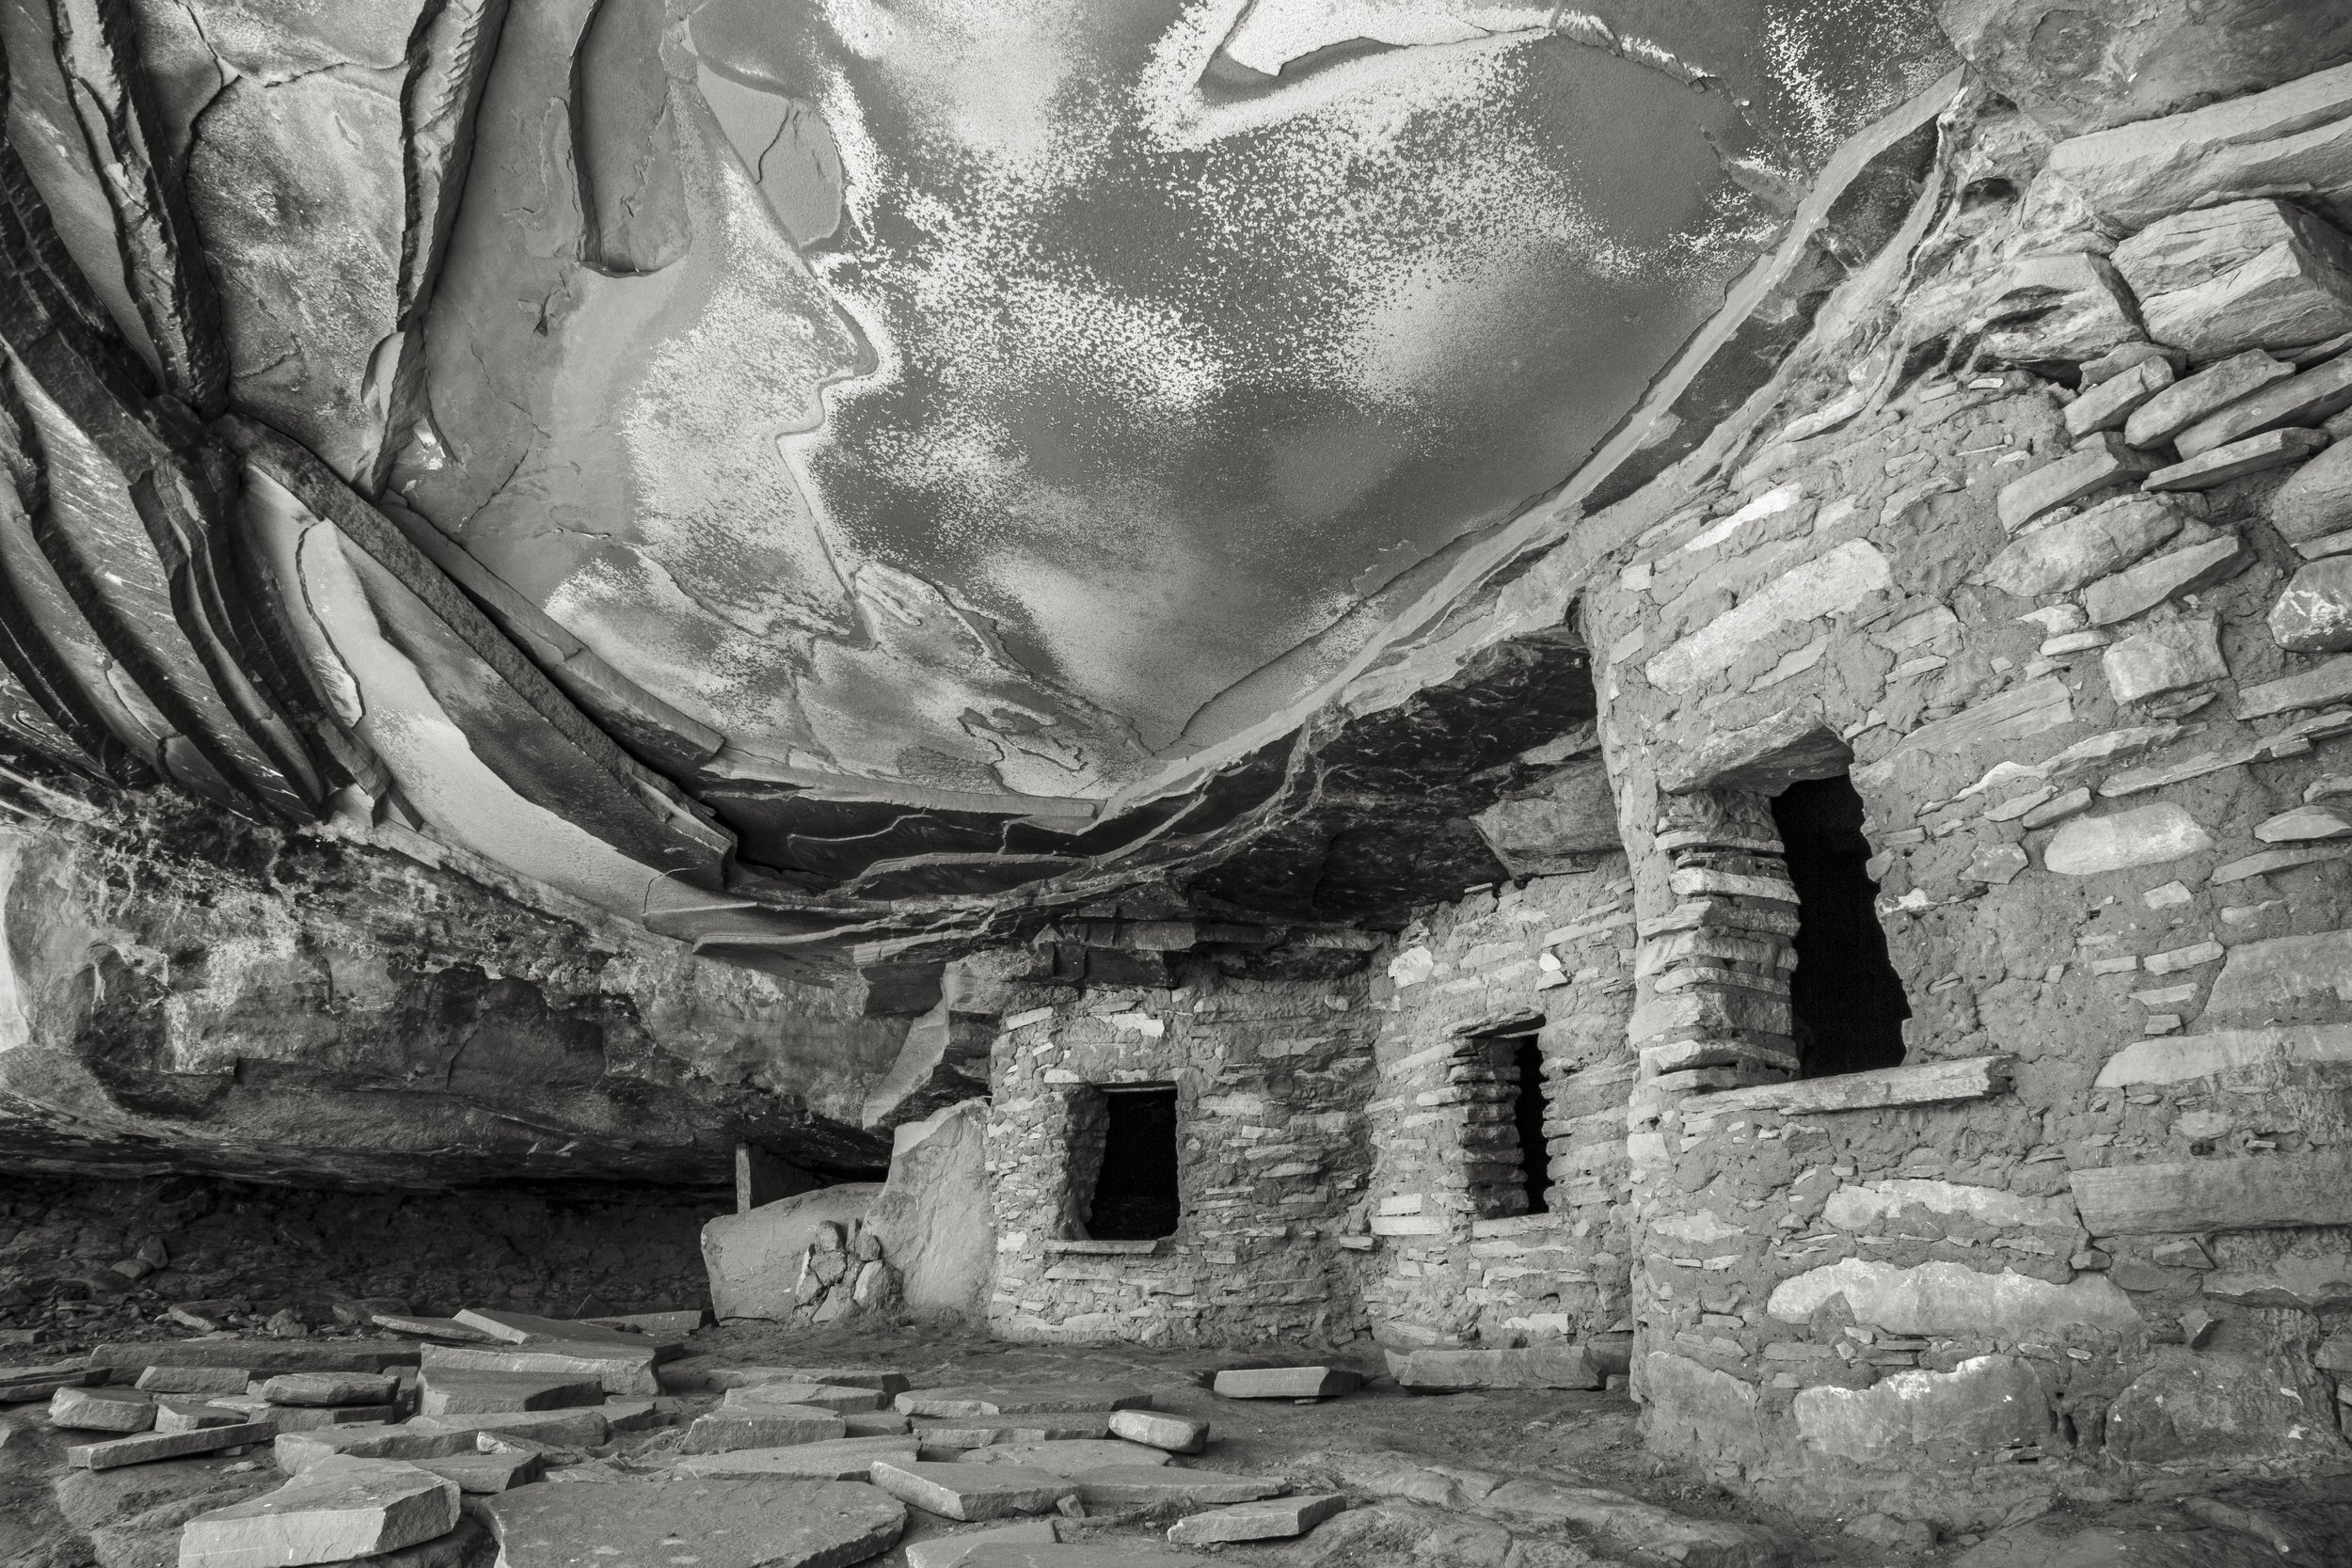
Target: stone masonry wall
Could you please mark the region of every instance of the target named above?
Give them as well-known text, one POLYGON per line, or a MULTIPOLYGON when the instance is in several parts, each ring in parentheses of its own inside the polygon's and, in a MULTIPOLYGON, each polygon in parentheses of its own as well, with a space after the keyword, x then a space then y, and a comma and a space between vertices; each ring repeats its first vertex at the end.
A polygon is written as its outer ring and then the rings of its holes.
POLYGON ((1624 1030, 1632 997, 1632 887, 1622 856, 1601 855, 1592 870, 1480 892, 1437 910, 1404 932, 1383 985, 1379 1092, 1370 1107, 1376 1158, 1369 1227, 1378 1265, 1366 1299, 1377 1338, 1391 1347, 1536 1344, 1590 1338, 1629 1328, 1623 1113, 1634 1070, 1624 1030), (1541 1092, 1552 1189, 1547 1213, 1527 1213, 1513 1099, 1541 1092), (1525 1085, 1483 1033, 1518 1024, 1538 1032, 1545 1081, 1525 1085))
POLYGON ((1341 1245, 1351 1212, 1360 1226, 1370 1160, 1364 1109, 1374 1083, 1373 1040, 1380 1018, 1369 1008, 1365 973, 1314 980, 1236 980, 1207 965, 1182 966, 1171 988, 1090 987, 1063 1001, 1006 1016, 992 1056, 988 1160, 998 1233, 997 1284, 988 1318, 993 1332, 1010 1339, 1187 1344, 1345 1344, 1364 1334, 1359 1255, 1341 1245), (1158 1242, 1089 1242, 1075 1224, 1100 1148, 1097 1085, 1145 1082, 1176 1085, 1181 1217, 1175 1234, 1158 1242))
POLYGON ((1995 99, 1970 99, 1947 117, 1944 183, 1909 234, 1908 272, 1823 310, 1835 329, 1792 364, 1778 412, 1599 573, 1582 605, 1641 924, 1639 1028, 1650 1051, 1629 1126, 1639 1243, 1636 1378, 1650 1443, 1782 1495, 1982 1524, 2015 1507, 2162 1465, 2207 1472, 2344 1464, 2333 1372, 2352 1369, 2352 1256, 2341 1220, 2352 1187, 2352 448, 2331 448, 2352 396, 2352 71, 2059 144, 1995 99), (1775 1084, 1773 988, 1739 983, 1756 1007, 1673 1004, 1692 932, 1724 949, 1699 966, 1771 978, 1769 936, 1798 911, 1768 873, 1776 847, 1702 846, 1757 857, 1742 885, 1703 889, 1677 874, 1683 802, 1715 793, 1728 805, 1703 831, 1770 823, 1765 799, 1788 780, 1848 769, 1867 807, 1880 915, 1912 1009, 1901 1069, 1775 1084))

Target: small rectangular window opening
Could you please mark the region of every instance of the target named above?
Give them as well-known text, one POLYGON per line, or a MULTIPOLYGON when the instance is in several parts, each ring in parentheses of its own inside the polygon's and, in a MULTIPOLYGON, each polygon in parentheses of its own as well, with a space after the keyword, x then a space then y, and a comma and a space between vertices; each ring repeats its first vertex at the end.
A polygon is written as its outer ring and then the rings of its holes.
POLYGON ((1546 1114, 1542 1052, 1536 1035, 1507 1037, 1497 1042, 1499 1054, 1505 1053, 1517 1069, 1517 1091, 1514 1111, 1527 1213, 1549 1213, 1551 1181, 1545 1127, 1546 1114))
POLYGON ((1087 1224, 1089 1234, 1095 1240, 1150 1240, 1175 1232, 1180 1215, 1177 1148, 1177 1089, 1172 1084, 1102 1085, 1105 1114, 1104 1144, 1087 1224))
POLYGON ((1867 874, 1871 847, 1864 832, 1865 805, 1848 775, 1799 782, 1772 800, 1772 810, 1784 847, 1788 875, 1798 895, 1798 929, 1792 942, 1798 964, 1789 978, 1795 1039, 1803 1077, 1813 1078, 1899 1066, 1904 1057, 1902 1023, 1912 1013, 1874 907, 1879 885, 1867 874))

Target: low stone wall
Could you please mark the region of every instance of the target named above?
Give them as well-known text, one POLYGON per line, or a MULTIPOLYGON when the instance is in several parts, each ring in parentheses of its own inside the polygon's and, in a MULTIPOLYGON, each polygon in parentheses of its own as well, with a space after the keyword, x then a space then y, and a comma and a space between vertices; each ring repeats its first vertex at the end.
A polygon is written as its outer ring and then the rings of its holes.
POLYGON ((1011 1339, 1175 1344, 1338 1344, 1359 1338, 1365 1330, 1357 1255, 1341 1246, 1352 1211, 1360 1220, 1370 1162, 1364 1115, 1374 1078, 1372 1040, 1378 1024, 1363 972, 1314 980, 1238 980, 1202 964, 1186 966, 1172 988, 1093 987, 1052 1005, 1005 1016, 992 1056, 988 1164, 999 1248, 988 1322, 993 1333, 1011 1339), (1087 1110, 1105 1085, 1167 1082, 1176 1085, 1181 1218, 1174 1235, 1152 1243, 1087 1240, 1078 1217, 1091 1188, 1087 1110))
POLYGON ((1369 1107, 1376 1158, 1369 1227, 1378 1265, 1366 1295, 1376 1336, 1391 1347, 1532 1344, 1587 1339, 1627 1327, 1629 1260, 1624 1205, 1624 1107, 1634 1071, 1624 1031, 1632 998, 1633 890, 1622 855, 1597 855, 1592 871, 1537 878, 1441 907, 1403 933, 1383 984, 1379 1091, 1369 1107), (1548 1212, 1528 1214, 1512 1101, 1529 1092, 1543 1094, 1551 1199, 1548 1212), (1539 1037, 1544 1082, 1527 1085, 1482 1033, 1520 1024, 1539 1037))

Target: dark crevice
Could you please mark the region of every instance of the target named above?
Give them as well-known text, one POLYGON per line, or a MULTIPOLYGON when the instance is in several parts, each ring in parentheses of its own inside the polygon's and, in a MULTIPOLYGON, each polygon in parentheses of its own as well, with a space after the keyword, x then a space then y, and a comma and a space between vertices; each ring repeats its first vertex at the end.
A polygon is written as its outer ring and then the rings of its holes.
POLYGON ((1795 1038, 1804 1078, 1812 1078, 1899 1066, 1904 1058, 1902 1022, 1912 1014, 1873 905, 1879 885, 1867 873, 1871 849, 1864 832, 1865 808, 1848 775, 1797 783, 1771 802, 1800 905, 1791 990, 1795 1038))

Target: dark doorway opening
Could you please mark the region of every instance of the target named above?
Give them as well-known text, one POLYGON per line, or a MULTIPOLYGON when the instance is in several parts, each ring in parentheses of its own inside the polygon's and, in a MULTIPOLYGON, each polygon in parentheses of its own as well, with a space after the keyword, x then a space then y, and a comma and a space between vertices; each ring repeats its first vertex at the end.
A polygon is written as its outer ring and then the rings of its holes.
POLYGON ((1871 849, 1864 832, 1865 808, 1849 777, 1842 775, 1795 784, 1771 802, 1799 904, 1791 995, 1796 1044, 1803 1077, 1813 1078, 1897 1066, 1904 1059, 1901 1022, 1912 1015, 1873 905, 1879 885, 1867 874, 1871 849))
POLYGON ((1518 1090, 1514 1111, 1528 1213, 1548 1213, 1551 1182, 1545 1126, 1548 1101, 1544 1089, 1543 1054, 1536 1036, 1527 1035, 1502 1039, 1500 1046, 1508 1053, 1518 1070, 1518 1090))
POLYGON ((1147 1240, 1168 1236, 1176 1229, 1180 1212, 1178 1176, 1176 1087, 1171 1085, 1104 1085, 1105 1139, 1088 1224, 1089 1234, 1096 1240, 1147 1240))

